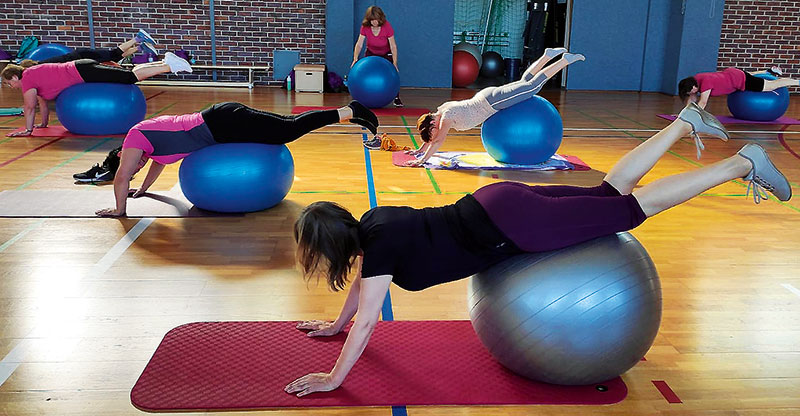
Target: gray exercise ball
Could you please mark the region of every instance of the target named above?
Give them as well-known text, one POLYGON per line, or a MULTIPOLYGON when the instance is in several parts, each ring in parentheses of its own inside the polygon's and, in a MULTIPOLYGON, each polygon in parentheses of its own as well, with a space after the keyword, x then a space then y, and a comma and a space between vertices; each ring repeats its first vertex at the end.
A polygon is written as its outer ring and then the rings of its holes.
POLYGON ((548 383, 566 385, 585 385, 606 381, 623 373, 638 363, 652 345, 660 324, 662 304, 660 282, 654 265, 643 246, 628 232, 599 238, 555 251, 517 255, 473 276, 469 285, 468 302, 471 322, 482 343, 499 362, 514 372, 528 378, 548 383))

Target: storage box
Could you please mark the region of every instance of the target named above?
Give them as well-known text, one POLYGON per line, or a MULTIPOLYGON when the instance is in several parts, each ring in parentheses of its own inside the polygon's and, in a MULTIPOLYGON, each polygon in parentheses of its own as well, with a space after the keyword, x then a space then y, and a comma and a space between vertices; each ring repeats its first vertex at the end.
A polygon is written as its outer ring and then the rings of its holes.
POLYGON ((298 92, 315 92, 322 93, 324 88, 323 77, 325 67, 322 65, 315 65, 301 64, 294 66, 295 76, 295 90, 298 92))

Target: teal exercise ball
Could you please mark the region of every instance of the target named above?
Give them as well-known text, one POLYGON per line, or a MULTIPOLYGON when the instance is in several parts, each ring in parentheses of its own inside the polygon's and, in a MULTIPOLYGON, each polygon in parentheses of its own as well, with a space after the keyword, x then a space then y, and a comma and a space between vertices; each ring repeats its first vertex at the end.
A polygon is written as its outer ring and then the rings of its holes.
POLYGON ((383 107, 392 102, 399 92, 400 82, 398 73, 394 65, 384 58, 376 56, 368 56, 357 61, 350 70, 348 78, 348 88, 353 99, 361 103, 370 108, 378 108, 383 107))
POLYGON ((532 96, 531 98, 505 109, 499 111, 484 122, 481 129, 481 138, 485 149, 495 160, 505 163, 530 165, 544 162, 554 155, 561 143, 563 132, 563 126, 561 117, 556 108, 547 100, 539 96, 532 96))
POLYGON ((138 86, 130 84, 104 83, 81 83, 69 87, 60 93, 56 99, 56 113, 59 120, 69 131, 76 134, 88 135, 126 134, 133 126, 144 119, 146 112, 146 99, 138 86))
POLYGON ((280 203, 288 193, 292 185, 294 176, 294 162, 289 149, 284 145, 277 145, 254 143, 227 143, 205 147, 188 155, 183 161, 179 170, 180 186, 187 199, 199 208, 211 211, 233 213, 251 212, 264 210, 280 203))

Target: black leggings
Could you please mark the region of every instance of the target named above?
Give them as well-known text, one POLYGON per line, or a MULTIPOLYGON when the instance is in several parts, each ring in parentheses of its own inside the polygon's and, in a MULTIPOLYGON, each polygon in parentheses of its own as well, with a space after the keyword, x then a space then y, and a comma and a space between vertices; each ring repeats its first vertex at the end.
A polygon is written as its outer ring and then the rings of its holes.
POLYGON ((39 63, 62 63, 84 59, 90 59, 99 62, 116 62, 122 59, 123 52, 118 46, 107 50, 103 49, 79 48, 72 52, 62 55, 39 61, 39 63))
POLYGON ((82 79, 87 83, 110 83, 133 84, 139 81, 133 71, 128 69, 108 66, 99 64, 97 61, 90 59, 80 59, 75 62, 77 70, 82 79))
POLYGON ((339 121, 339 115, 337 110, 308 111, 297 115, 281 115, 257 110, 235 102, 218 103, 200 113, 217 143, 231 143, 242 142, 272 144, 283 144, 291 142, 312 131, 339 121))
POLYGON ((743 71, 746 77, 745 82, 745 91, 751 91, 760 92, 764 91, 765 81, 764 79, 756 77, 746 71, 743 71))

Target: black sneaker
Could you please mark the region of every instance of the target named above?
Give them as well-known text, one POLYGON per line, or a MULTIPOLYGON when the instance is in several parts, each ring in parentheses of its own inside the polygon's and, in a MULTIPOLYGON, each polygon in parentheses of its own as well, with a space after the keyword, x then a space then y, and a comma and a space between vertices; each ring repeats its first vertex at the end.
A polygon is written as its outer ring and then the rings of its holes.
POLYGON ((379 125, 378 117, 368 108, 359 102, 354 100, 347 105, 352 109, 353 116, 350 120, 351 123, 358 124, 368 129, 373 135, 377 135, 377 128, 379 125))
POLYGON ((398 96, 394 98, 393 105, 398 108, 404 107, 404 105, 401 100, 399 96, 398 96))
POLYGON ((109 170, 108 166, 96 164, 94 166, 85 172, 74 174, 73 177, 77 182, 88 183, 100 182, 113 181, 115 173, 109 170))

